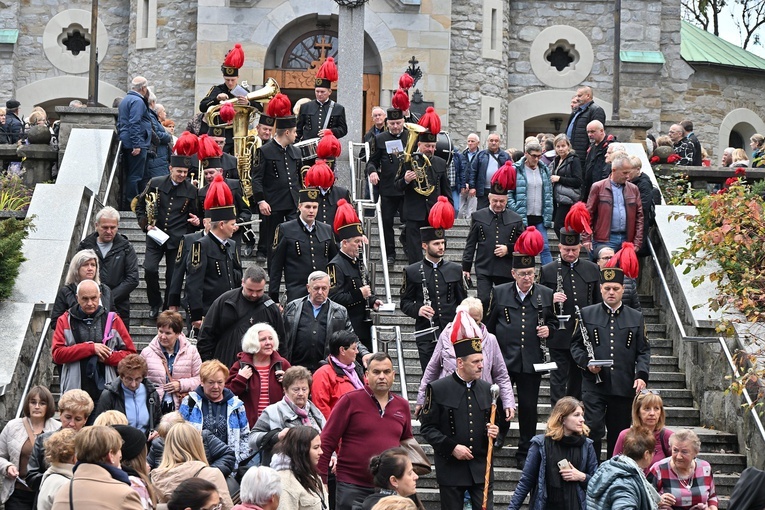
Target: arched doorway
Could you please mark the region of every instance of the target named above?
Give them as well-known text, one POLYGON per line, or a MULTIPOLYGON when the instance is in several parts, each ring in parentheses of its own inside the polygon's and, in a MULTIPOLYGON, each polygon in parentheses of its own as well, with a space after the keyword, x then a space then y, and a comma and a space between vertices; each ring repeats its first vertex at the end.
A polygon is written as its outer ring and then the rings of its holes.
POLYGON ((739 108, 733 110, 726 115, 720 125, 718 139, 718 155, 722 153, 725 148, 729 146, 736 148, 742 148, 750 155, 749 139, 753 134, 765 132, 765 122, 754 112, 746 108, 739 108))
MULTIPOLYGON (((272 77, 279 83, 281 91, 290 97, 292 104, 302 98, 314 99, 313 84, 316 71, 328 57, 333 57, 340 68, 343 62, 338 57, 337 19, 335 15, 327 16, 314 15, 301 18, 284 27, 271 42, 265 57, 264 80, 272 77)), ((376 46, 369 36, 365 34, 363 91, 364 99, 363 132, 370 128, 367 123, 371 122, 371 111, 373 107, 380 104, 380 78, 382 65, 376 46)), ((336 99, 336 84, 334 84, 332 98, 336 99)))

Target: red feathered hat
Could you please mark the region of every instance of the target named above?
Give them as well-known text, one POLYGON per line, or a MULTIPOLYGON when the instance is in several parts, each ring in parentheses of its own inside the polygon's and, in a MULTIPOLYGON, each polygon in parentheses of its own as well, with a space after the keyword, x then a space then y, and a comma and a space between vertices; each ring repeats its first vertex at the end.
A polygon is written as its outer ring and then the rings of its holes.
POLYGON ((228 102, 222 105, 219 111, 219 116, 221 121, 228 124, 234 119, 236 112, 232 104, 228 102))
POLYGON ((511 159, 507 159, 509 160, 501 167, 494 174, 491 181, 491 194, 506 195, 510 191, 515 190, 516 186, 516 179, 517 175, 516 170, 511 159))
POLYGON ((204 206, 206 215, 212 222, 225 221, 236 219, 236 211, 234 205, 233 194, 221 174, 215 176, 213 182, 209 185, 204 202, 204 206))
POLYGON ((441 130, 441 122, 440 118, 433 107, 428 107, 425 113, 419 121, 419 125, 426 128, 428 130, 419 134, 418 141, 426 143, 435 143, 441 130))
POLYGON ((326 129, 323 136, 320 139, 317 145, 316 150, 317 159, 332 160, 337 158, 341 155, 342 147, 340 142, 330 129, 326 129))
POLYGON ((353 206, 344 199, 339 199, 333 226, 335 232, 341 240, 354 238, 364 235, 361 222, 353 206))
POLYGON ((210 136, 204 134, 199 137, 199 143, 197 156, 202 165, 202 168, 222 168, 222 161, 221 159, 222 151, 220 147, 210 136))
POLYGON ((391 101, 392 108, 388 109, 387 114, 388 120, 398 120, 404 118, 403 112, 409 110, 410 106, 410 100, 408 94, 403 89, 399 88, 394 94, 391 101))
POLYGON ((328 57, 316 72, 315 87, 321 87, 331 89, 332 82, 338 81, 338 70, 335 61, 333 57, 328 57))
POLYGON ((531 268, 535 267, 535 257, 541 253, 544 248, 544 240, 541 233, 533 226, 529 226, 519 237, 516 242, 514 249, 513 260, 513 269, 531 268))
POLYGON ((171 157, 170 162, 170 167, 191 168, 195 167, 199 164, 195 159, 198 151, 199 143, 197 136, 188 131, 184 131, 176 142, 173 148, 174 153, 171 157))
POLYGON ((315 187, 329 189, 333 184, 335 180, 335 176, 332 170, 324 161, 319 160, 315 163, 314 163, 306 173, 304 179, 304 183, 306 187, 315 187))
POLYGON ((482 345, 481 341, 482 335, 481 329, 470 315, 466 306, 458 306, 456 313, 455 318, 451 326, 452 328, 450 339, 453 345, 456 357, 460 358, 482 352, 482 345))
POLYGON ((622 269, 624 275, 633 279, 637 278, 639 274, 639 264, 633 243, 624 242, 621 249, 615 253, 613 257, 607 263, 605 267, 609 268, 613 268, 617 267, 622 269))
POLYGON ((227 53, 223 64, 221 68, 224 77, 235 77, 239 75, 239 69, 243 66, 245 57, 241 44, 236 43, 233 49, 232 49, 227 53))
POLYGON ((438 201, 434 204, 429 213, 428 218, 428 222, 430 226, 420 227, 421 240, 426 243, 435 240, 444 239, 445 235, 444 231, 450 229, 454 224, 455 218, 454 207, 444 195, 438 197, 438 201))
POLYGON ((585 233, 592 234, 591 223, 591 217, 586 205, 582 202, 576 202, 567 214, 564 221, 564 227, 579 234, 585 233))
POLYGON ((399 88, 405 90, 403 91, 408 91, 414 84, 414 79, 409 73, 405 73, 400 76, 399 81, 399 88))
POLYGON ((288 97, 284 94, 278 93, 270 100, 266 108, 266 112, 269 117, 275 118, 275 129, 288 129, 297 126, 297 117, 292 112, 292 106, 288 97))

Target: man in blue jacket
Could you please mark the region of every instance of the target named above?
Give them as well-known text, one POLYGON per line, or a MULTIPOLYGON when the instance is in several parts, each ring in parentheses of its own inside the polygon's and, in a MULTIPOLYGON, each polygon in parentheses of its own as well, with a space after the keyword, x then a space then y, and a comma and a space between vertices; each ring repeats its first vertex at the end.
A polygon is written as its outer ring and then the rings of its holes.
POLYGON ((147 102, 149 94, 148 83, 145 77, 137 76, 131 81, 131 89, 119 105, 117 127, 120 139, 122 143, 125 166, 125 172, 123 184, 123 193, 124 205, 129 205, 133 198, 140 193, 139 184, 144 177, 148 161, 148 150, 151 144, 152 132, 152 125, 147 102))
POLYGON ((475 190, 475 194, 478 198, 477 209, 482 209, 489 206, 489 201, 488 197, 491 186, 491 179, 498 169, 502 167, 509 158, 508 154, 499 148, 501 140, 499 133, 491 133, 487 139, 487 148, 481 151, 472 159, 471 172, 468 181, 469 186, 471 190, 475 190))

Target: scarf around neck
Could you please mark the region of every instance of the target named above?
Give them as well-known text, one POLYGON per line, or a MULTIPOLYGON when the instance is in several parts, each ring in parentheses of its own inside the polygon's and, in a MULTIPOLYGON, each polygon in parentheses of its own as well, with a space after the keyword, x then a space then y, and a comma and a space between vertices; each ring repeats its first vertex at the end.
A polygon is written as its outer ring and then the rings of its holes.
POLYGON ((363 383, 360 379, 355 369, 355 363, 345 364, 339 361, 335 356, 331 355, 330 357, 333 363, 335 363, 338 367, 342 368, 345 374, 347 375, 355 389, 359 389, 363 388, 363 383))
POLYGON ((308 411, 308 403, 306 403, 306 409, 301 409, 291 401, 287 395, 285 395, 284 400, 297 416, 301 418, 302 424, 308 426, 312 426, 311 420, 308 411))

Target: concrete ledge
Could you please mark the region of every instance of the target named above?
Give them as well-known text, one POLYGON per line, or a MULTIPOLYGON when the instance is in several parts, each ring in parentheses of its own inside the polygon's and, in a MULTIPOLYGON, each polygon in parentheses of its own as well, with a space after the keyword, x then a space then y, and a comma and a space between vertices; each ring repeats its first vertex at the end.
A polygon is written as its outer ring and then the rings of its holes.
POLYGON ((109 176, 105 169, 110 159, 110 154, 112 139, 115 135, 112 130, 100 129, 82 129, 76 128, 71 131, 66 148, 72 150, 67 150, 64 154, 57 179, 57 184, 68 185, 86 186, 94 193, 98 193, 103 183, 109 176))
MULTIPOLYGON (((5 387, 10 384, 19 358, 19 354, 25 338, 34 312, 34 304, 9 301, 0 302, 0 328, 3 332, 4 339, 0 344, 0 387, 5 387)), ((6 387, 1 392, 5 393, 6 387)), ((5 417, 10 418, 6 413, 5 417)))

